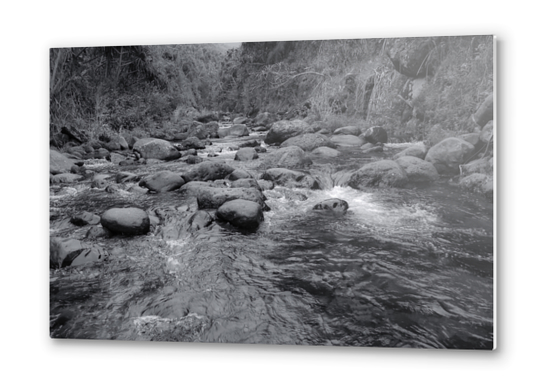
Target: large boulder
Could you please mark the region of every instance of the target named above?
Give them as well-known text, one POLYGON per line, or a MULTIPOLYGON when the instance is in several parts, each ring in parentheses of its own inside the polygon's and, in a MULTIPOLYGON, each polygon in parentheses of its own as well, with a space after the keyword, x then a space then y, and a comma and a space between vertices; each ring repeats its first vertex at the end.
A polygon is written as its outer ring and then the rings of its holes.
POLYGON ((295 169, 304 168, 312 164, 312 160, 307 155, 301 148, 294 146, 282 148, 268 154, 263 163, 264 168, 284 168, 295 169))
POLYGON ((282 144, 283 142, 292 137, 300 135, 304 133, 311 133, 312 130, 308 123, 301 120, 293 120, 291 121, 285 120, 274 122, 271 128, 268 132, 265 139, 265 143, 271 145, 271 144, 278 145, 282 144))
POLYGON ((366 141, 373 144, 380 143, 387 143, 388 139, 387 131, 383 128, 379 126, 375 126, 368 129, 364 132, 363 137, 366 141))
POLYGON ((390 160, 383 160, 367 164, 351 175, 348 184, 351 188, 360 189, 364 187, 403 187, 408 182, 408 178, 403 168, 394 161, 390 160))
POLYGON ((360 137, 352 135, 333 135, 330 139, 330 140, 334 145, 339 146, 360 146, 362 145, 366 142, 360 138, 360 137))
POLYGON ((238 150, 235 156, 234 160, 241 161, 248 161, 256 159, 259 157, 255 149, 251 147, 246 147, 238 150))
POLYGON ((194 149, 196 150, 201 149, 205 149, 205 143, 203 142, 198 138, 194 136, 192 136, 183 140, 180 144, 180 149, 184 151, 185 150, 194 149))
POLYGON ((441 38, 425 37, 418 37, 414 38, 399 38, 394 40, 389 46, 390 46, 386 53, 390 59, 396 71, 411 78, 421 78, 434 73, 440 62, 441 55, 437 54, 432 54, 434 50, 438 50, 440 47, 441 38))
POLYGON ((463 134, 457 137, 470 143, 471 144, 476 148, 479 148, 480 146, 480 134, 478 133, 466 133, 468 134, 463 134))
POLYGON ((322 201, 314 206, 312 210, 326 211, 330 211, 336 213, 343 213, 347 211, 349 207, 348 203, 345 200, 334 198, 322 201))
POLYGON ((235 169, 234 171, 230 173, 227 177, 227 180, 233 181, 241 179, 246 179, 254 177, 251 174, 244 170, 240 169, 235 169))
POLYGON ((474 146, 471 144, 459 138, 447 138, 430 148, 425 158, 425 160, 433 164, 439 173, 440 174, 451 175, 455 175, 459 173, 459 165, 465 163, 474 150, 474 146))
POLYGON ((396 154, 393 158, 393 160, 395 160, 401 157, 406 156, 411 156, 419 158, 423 160, 425 158, 427 151, 426 146, 422 143, 420 144, 416 144, 411 146, 396 154))
POLYGON ((195 166, 186 173, 182 175, 185 181, 210 181, 220 179, 224 179, 230 174, 234 171, 234 168, 223 162, 205 161, 195 166))
POLYGON ((264 217, 262 209, 260 205, 254 202, 241 199, 238 199, 226 202, 219 207, 216 213, 217 218, 227 222, 236 227, 243 229, 253 230, 259 227, 260 223, 264 221, 264 217))
POLYGON ((274 184, 290 188, 297 188, 320 189, 320 186, 316 179, 309 175, 302 172, 294 171, 284 168, 272 168, 266 170, 261 177, 264 180, 268 180, 273 182, 274 184))
POLYGON ((470 162, 466 164, 459 166, 461 175, 465 176, 476 173, 489 174, 493 174, 493 161, 487 158, 480 158, 482 159, 477 159, 470 162))
POLYGON ((98 246, 86 244, 74 239, 66 239, 55 237, 50 237, 50 268, 61 268, 69 266, 78 266, 99 261, 103 261, 109 254, 102 248, 98 246))
POLYGON ((273 124, 277 119, 275 115, 271 113, 267 112, 262 112, 257 115, 254 121, 254 125, 257 126, 262 126, 266 128, 266 129, 270 129, 273 124))
POLYGON ((239 124, 246 124, 248 122, 248 118, 244 116, 238 116, 240 117, 235 117, 232 122, 234 125, 239 124))
POLYGON ((162 192, 172 191, 177 189, 184 185, 185 183, 184 179, 177 173, 165 170, 146 177, 139 182, 139 186, 147 188, 150 191, 159 193, 162 192))
POLYGON ((54 175, 64 173, 69 173, 71 169, 75 164, 75 162, 67 157, 63 154, 59 152, 54 150, 50 150, 50 173, 54 175))
MULTIPOLYGON (((139 138, 138 138, 130 133, 126 132, 124 132, 120 134, 125 140, 128 145, 129 149, 133 149, 134 144, 136 143, 139 138)), ((96 147, 95 149, 97 149, 96 147)))
POLYGON ((284 141, 280 146, 282 148, 292 146, 296 146, 306 151, 311 151, 316 148, 324 146, 329 147, 333 147, 334 145, 326 136, 316 133, 308 133, 290 138, 284 141))
POLYGON ((473 119, 480 127, 484 127, 490 120, 493 120, 493 92, 486 97, 484 101, 473 115, 473 119))
POLYGON ((201 140, 209 138, 218 138, 218 133, 219 125, 217 121, 212 121, 205 124, 191 124, 187 131, 187 137, 196 137, 201 140))
POLYGON ((400 165, 404 170, 407 176, 410 183, 427 183, 435 181, 439 179, 439 175, 435 167, 430 163, 417 157, 411 156, 402 156, 396 160, 396 163, 400 165))
POLYGON ((246 125, 244 124, 236 124, 229 127, 222 127, 218 129, 217 133, 219 138, 230 137, 240 137, 247 136, 249 135, 249 131, 246 125))
POLYGON ((487 199, 493 200, 494 187, 493 182, 493 177, 483 174, 475 173, 465 177, 461 180, 459 184, 461 188, 465 189, 472 192, 477 193, 484 195, 487 199))
POLYGON ((257 180, 252 178, 244 178, 246 179, 242 179, 236 180, 231 183, 231 187, 234 188, 255 188, 259 190, 261 190, 261 188, 257 180))
POLYGON ((145 139, 140 139, 135 143, 133 147, 134 151, 139 152, 143 158, 148 159, 171 160, 177 159, 181 157, 181 153, 169 142, 165 140, 153 138, 143 138, 145 139))
POLYGON ((340 155, 339 151, 335 149, 327 147, 318 147, 311 152, 312 155, 322 157, 336 157, 340 155))
POLYGON ((259 204, 263 208, 267 208, 265 201, 265 197, 260 190, 253 188, 218 188, 210 186, 205 186, 201 185, 191 189, 187 189, 188 192, 197 197, 198 209, 216 209, 226 202, 231 200, 242 199, 252 201, 259 204))
POLYGON ((150 231, 150 220, 148 214, 141 209, 133 207, 129 208, 112 208, 104 212, 101 216, 101 224, 103 227, 116 234, 133 235, 143 235, 150 231))
POLYGON ((355 126, 346 126, 337 129, 332 133, 335 135, 349 135, 358 136, 361 134, 361 130, 359 127, 355 126))
POLYGON ((296 146, 291 146, 287 147, 281 148, 274 152, 268 154, 263 163, 264 168, 283 168, 296 169, 303 168, 312 164, 312 160, 308 157, 302 149, 296 146))
POLYGON ((119 135, 115 135, 110 138, 110 139, 105 145, 104 143, 104 147, 110 151, 119 150, 127 150, 129 149, 129 145, 125 138, 123 136, 119 135))

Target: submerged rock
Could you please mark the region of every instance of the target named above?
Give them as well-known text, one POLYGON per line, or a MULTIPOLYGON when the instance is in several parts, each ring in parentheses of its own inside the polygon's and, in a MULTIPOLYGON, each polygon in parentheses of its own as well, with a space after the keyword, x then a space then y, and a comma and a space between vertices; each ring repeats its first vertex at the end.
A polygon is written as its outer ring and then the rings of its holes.
POLYGON ((349 207, 348 203, 345 200, 334 198, 330 199, 328 199, 321 202, 317 204, 313 207, 313 210, 319 210, 330 211, 338 213, 343 213, 347 211, 349 207))
POLYGON ((97 189, 105 188, 109 183, 108 179, 110 178, 110 175, 102 174, 98 174, 93 177, 91 184, 91 188, 99 188, 97 189))
POLYGON ((241 199, 227 201, 219 207, 216 214, 218 219, 225 221, 238 228, 253 230, 259 227, 260 223, 264 221, 264 217, 262 209, 260 205, 254 202, 241 199))
POLYGON ((357 171, 352 174, 348 183, 349 186, 356 189, 360 189, 364 187, 402 187, 408 182, 408 178, 403 168, 394 161, 390 160, 383 160, 367 164, 357 171))
POLYGON ((101 225, 105 228, 116 234, 133 235, 143 235, 150 231, 150 220, 148 214, 141 209, 133 207, 131 208, 113 208, 104 212, 101 217, 101 225))
POLYGON ((50 237, 50 268, 63 268, 69 266, 78 266, 104 260, 109 254, 102 248, 98 246, 86 244, 74 239, 66 239, 55 237, 50 237))
POLYGON ((196 212, 188 219, 188 222, 189 230, 194 231, 196 231, 204 228, 210 226, 208 225, 212 224, 213 220, 212 216, 207 212, 203 210, 200 210, 196 212))

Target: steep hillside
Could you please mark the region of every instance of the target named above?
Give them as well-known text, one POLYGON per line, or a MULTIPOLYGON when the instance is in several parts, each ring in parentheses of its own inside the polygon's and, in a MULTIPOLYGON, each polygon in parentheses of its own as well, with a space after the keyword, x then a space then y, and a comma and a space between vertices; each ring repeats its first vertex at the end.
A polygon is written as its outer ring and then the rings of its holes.
POLYGON ((424 139, 437 123, 442 131, 469 132, 476 128, 470 117, 477 107, 493 89, 493 42, 491 36, 462 36, 458 37, 307 41, 243 43, 241 49, 229 52, 220 73, 222 87, 218 102, 220 108, 252 115, 265 110, 286 118, 299 117, 314 121, 323 120, 332 129, 342 125, 351 124, 362 126, 381 125, 399 139, 424 139))

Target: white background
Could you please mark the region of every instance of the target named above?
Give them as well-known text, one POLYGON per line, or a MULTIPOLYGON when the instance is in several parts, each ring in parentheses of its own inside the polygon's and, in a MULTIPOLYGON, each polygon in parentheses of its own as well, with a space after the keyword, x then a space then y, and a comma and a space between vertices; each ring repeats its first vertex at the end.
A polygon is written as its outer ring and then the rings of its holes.
POLYGON ((280 382, 400 382, 415 383, 534 382, 540 379, 538 344, 540 340, 540 233, 539 183, 540 177, 540 120, 536 114, 540 109, 541 74, 540 15, 533 2, 462 1, 329 1, 229 1, 175 2, 101 1, 81 2, 73 1, 3 2, 1 14, 1 123, 0 158, 2 248, 0 313, 2 349, 0 376, 5 383, 20 382, 90 383, 95 381, 124 383, 199 382, 271 383, 280 382), (499 64, 499 122, 498 339, 498 349, 493 352, 398 350, 357 348, 215 345, 49 340, 48 332, 48 47, 69 46, 186 43, 452 35, 460 34, 494 34, 498 36, 499 64))

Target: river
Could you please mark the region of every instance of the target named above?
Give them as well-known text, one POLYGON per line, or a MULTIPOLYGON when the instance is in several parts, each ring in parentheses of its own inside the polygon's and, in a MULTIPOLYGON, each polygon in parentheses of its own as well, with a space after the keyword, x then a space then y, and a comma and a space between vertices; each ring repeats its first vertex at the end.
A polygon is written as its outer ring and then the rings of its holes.
MULTIPOLYGON (((194 201, 175 191, 150 195, 135 194, 121 190, 111 193, 89 187, 89 180, 68 186, 51 186, 51 209, 50 235, 83 239, 89 227, 76 227, 68 222, 71 215, 84 211, 100 214, 110 207, 135 206, 160 212, 162 223, 147 236, 102 238, 84 241, 103 246, 110 254, 109 259, 99 264, 50 271, 50 307, 51 337, 60 338, 323 345, 343 346, 484 349, 493 349, 494 309, 493 204, 483 197, 462 191, 447 180, 441 180, 428 187, 412 189, 386 189, 359 191, 336 183, 331 175, 356 169, 364 163, 389 156, 399 149, 390 145, 382 155, 361 155, 353 149, 343 149, 337 159, 315 159, 310 172, 327 187, 323 190, 308 190, 277 187, 265 193, 270 211, 265 213, 265 221, 255 233, 243 233, 217 224, 194 233, 184 230, 182 224, 196 208, 194 201), (326 215, 311 209, 316 203, 331 197, 347 200, 349 208, 345 215, 326 215)), ((211 161, 222 160, 249 169, 252 165, 232 161, 235 151, 226 150, 230 145, 243 140, 217 140, 200 155, 206 158, 207 151, 222 151, 211 161)), ((181 172, 191 166, 179 161, 158 164, 124 167, 131 172, 145 174, 165 169, 181 172)), ((114 174, 121 170, 105 161, 87 161, 87 167, 98 172, 114 174)))

